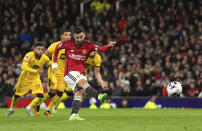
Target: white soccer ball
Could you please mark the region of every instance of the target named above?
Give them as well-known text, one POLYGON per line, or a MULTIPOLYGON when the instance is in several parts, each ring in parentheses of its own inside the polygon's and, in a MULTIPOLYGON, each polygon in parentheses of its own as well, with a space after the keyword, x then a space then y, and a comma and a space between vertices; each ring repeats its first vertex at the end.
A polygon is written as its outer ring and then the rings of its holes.
POLYGON ((168 96, 172 96, 174 94, 180 94, 182 91, 182 87, 180 83, 176 81, 172 81, 174 82, 170 82, 167 86, 167 88, 168 96))

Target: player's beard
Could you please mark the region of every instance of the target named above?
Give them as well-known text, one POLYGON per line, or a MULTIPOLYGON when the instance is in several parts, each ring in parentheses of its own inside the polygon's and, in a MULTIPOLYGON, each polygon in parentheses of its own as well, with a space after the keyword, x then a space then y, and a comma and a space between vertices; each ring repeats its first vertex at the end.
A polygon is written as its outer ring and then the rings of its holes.
POLYGON ((81 47, 82 46, 84 41, 80 42, 75 42, 75 45, 79 47, 81 47))
POLYGON ((35 55, 36 59, 40 59, 42 55, 43 54, 39 54, 35 53, 35 55))

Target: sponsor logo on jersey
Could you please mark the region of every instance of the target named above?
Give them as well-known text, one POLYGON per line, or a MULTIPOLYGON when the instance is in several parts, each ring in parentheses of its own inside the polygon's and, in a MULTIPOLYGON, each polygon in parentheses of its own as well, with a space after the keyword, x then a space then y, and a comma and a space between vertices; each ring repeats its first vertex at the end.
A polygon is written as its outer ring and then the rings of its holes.
POLYGON ((61 47, 62 45, 62 43, 60 43, 58 47, 61 47))
POLYGON ((76 60, 85 60, 86 58, 86 56, 82 55, 80 55, 70 54, 69 57, 76 60))
POLYGON ((78 80, 80 77, 80 75, 77 75, 78 80))
POLYGON ((61 53, 60 58, 60 59, 65 60, 66 56, 66 55, 61 53))

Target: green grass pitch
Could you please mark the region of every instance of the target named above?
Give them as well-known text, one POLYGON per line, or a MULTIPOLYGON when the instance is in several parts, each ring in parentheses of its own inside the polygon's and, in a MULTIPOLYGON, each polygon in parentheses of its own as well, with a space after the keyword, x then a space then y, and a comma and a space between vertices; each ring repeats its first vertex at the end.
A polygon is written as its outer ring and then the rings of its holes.
POLYGON ((59 110, 52 118, 45 117, 42 110, 40 116, 29 117, 23 109, 17 109, 13 115, 9 117, 5 117, 4 115, 7 111, 7 109, 0 109, 0 131, 202 131, 202 109, 158 109, 154 110, 136 109, 110 109, 102 110, 104 109, 91 110, 83 108, 80 111, 80 116, 86 119, 85 121, 69 121, 68 118, 71 111, 69 107, 68 109, 59 110))

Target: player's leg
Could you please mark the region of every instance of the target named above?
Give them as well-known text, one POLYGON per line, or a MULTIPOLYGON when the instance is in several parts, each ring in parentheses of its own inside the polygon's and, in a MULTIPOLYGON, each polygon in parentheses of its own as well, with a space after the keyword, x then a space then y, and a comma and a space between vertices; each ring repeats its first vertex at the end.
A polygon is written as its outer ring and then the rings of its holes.
POLYGON ((72 107, 71 116, 70 115, 69 120, 86 120, 82 118, 78 115, 79 110, 81 106, 82 101, 83 89, 78 89, 74 94, 74 99, 72 103, 72 107))
POLYGON ((15 105, 17 104, 18 100, 18 99, 21 97, 17 95, 13 95, 10 108, 6 114, 5 115, 5 116, 9 116, 13 114, 15 111, 15 105))
POLYGON ((43 101, 42 99, 41 103, 40 102, 35 108, 35 113, 36 115, 40 115, 40 106, 41 104, 42 103, 45 102, 51 98, 53 98, 55 96, 57 87, 57 81, 55 77, 56 76, 51 75, 53 74, 48 74, 49 78, 48 79, 47 85, 49 89, 49 92, 45 93, 44 96, 43 101))
POLYGON ((60 103, 65 101, 69 98, 71 97, 69 96, 73 96, 73 93, 71 88, 67 87, 61 98, 57 101, 55 101, 54 106, 52 108, 52 112, 55 113, 57 112, 58 107, 60 103))
POLYGON ((55 80, 56 80, 58 81, 54 82, 58 84, 54 84, 55 89, 58 89, 56 90, 56 94, 52 99, 52 100, 49 104, 45 111, 44 110, 44 114, 50 117, 51 116, 52 116, 50 111, 53 107, 60 99, 65 89, 66 83, 65 85, 64 78, 65 77, 55 76, 54 75, 55 80))
POLYGON ((21 96, 25 95, 29 90, 30 88, 26 85, 22 85, 20 81, 18 81, 18 83, 16 85, 16 90, 12 98, 11 105, 9 110, 5 115, 5 116, 9 116, 13 114, 15 111, 15 107, 20 97, 21 96))
POLYGON ((10 108, 13 109, 15 108, 15 106, 17 103, 20 97, 19 95, 14 95, 12 98, 11 104, 10 108))
POLYGON ((54 97, 56 93, 57 87, 57 82, 56 78, 52 75, 52 77, 48 79, 48 83, 47 83, 49 90, 50 88, 49 92, 44 94, 44 98, 43 101, 45 102, 50 98, 54 97))
MULTIPOLYGON (((56 89, 52 89, 50 88, 50 91, 47 93, 44 94, 44 97, 42 101, 40 104, 47 101, 48 99, 52 98, 53 99, 56 96, 56 92, 58 91, 56 89)), ((38 107, 37 107, 39 109, 38 107)), ((39 106, 39 105, 38 105, 39 106)))
POLYGON ((102 104, 103 103, 106 101, 107 95, 106 93, 100 93, 99 95, 98 91, 91 86, 90 85, 87 81, 86 76, 83 75, 78 72, 77 72, 71 71, 73 72, 69 72, 69 74, 65 77, 71 78, 72 80, 76 82, 78 88, 84 89, 84 92, 89 96, 93 96, 91 97, 98 98, 102 104))
POLYGON ((86 76, 83 75, 76 71, 72 71, 70 72, 65 76, 65 80, 68 84, 69 81, 70 84, 74 82, 74 84, 77 84, 72 87, 75 88, 74 86, 78 85, 76 86, 79 88, 84 89, 84 92, 89 96, 93 96, 91 97, 98 98, 102 104, 103 103, 106 101, 107 95, 108 94, 104 93, 99 94, 96 89, 95 90, 92 86, 91 87, 87 81, 86 76))
POLYGON ((71 117, 70 115, 69 120, 86 120, 82 118, 78 115, 79 110, 81 106, 82 101, 82 97, 84 93, 84 89, 86 94, 94 97, 97 98, 103 103, 105 102, 107 95, 103 94, 98 94, 98 92, 92 87, 88 84, 86 79, 80 79, 77 84, 77 87, 75 88, 74 89, 75 93, 74 91, 74 99, 72 103, 72 108, 71 117), (78 88, 78 91, 77 89, 78 88))
MULTIPOLYGON (((27 113, 31 116, 33 116, 32 108, 37 107, 35 106, 40 105, 41 102, 42 104, 43 98, 43 93, 37 93, 36 96, 31 102, 25 109, 27 113)), ((36 113, 36 115, 40 115, 38 114, 36 113)))
POLYGON ((66 81, 67 85, 69 85, 72 89, 74 93, 74 100, 72 104, 72 114, 69 119, 70 120, 84 120, 82 119, 83 118, 79 119, 80 117, 78 116, 78 112, 81 105, 80 106, 82 99, 82 97, 84 93, 83 91, 85 91, 86 94, 94 97, 99 99, 102 103, 106 100, 107 95, 105 94, 98 94, 98 93, 94 88, 90 86, 87 82, 86 76, 83 75, 78 72, 74 71, 72 71, 68 73, 65 77, 65 83, 66 81))
POLYGON ((69 120, 84 120, 83 118, 79 117, 78 113, 82 102, 83 90, 84 89, 80 88, 76 87, 76 86, 78 82, 81 78, 80 76, 82 75, 78 72, 76 71, 72 71, 68 73, 64 78, 64 79, 66 83, 72 90, 74 94, 74 99, 72 103, 72 108, 71 117, 70 115, 69 120))
POLYGON ((48 116, 49 117, 53 116, 52 115, 50 111, 55 104, 55 102, 59 100, 61 97, 63 93, 63 92, 57 90, 56 94, 53 98, 53 99, 44 112, 44 114, 48 116))
MULTIPOLYGON (((59 76, 57 77, 56 77, 58 81, 56 82, 58 83, 57 86, 57 95, 53 98, 51 102, 48 106, 48 107, 49 112, 52 108, 53 110, 53 106, 58 104, 59 104, 61 97, 62 97, 66 87, 66 84, 64 80, 64 77, 59 76)), ((55 114, 57 110, 55 110, 54 111, 55 114)), ((56 105, 55 107, 55 109, 56 109, 56 105)))
POLYGON ((45 102, 49 99, 54 97, 56 93, 57 87, 57 82, 56 78, 52 76, 52 77, 48 79, 48 83, 47 83, 49 90, 50 88, 49 92, 45 93, 44 96, 43 102, 45 102))
POLYGON ((33 116, 32 108, 34 108, 35 107, 43 102, 44 95, 43 94, 43 88, 41 82, 41 80, 39 79, 35 81, 32 86, 33 86, 32 90, 32 94, 35 94, 36 96, 31 102, 25 109, 27 113, 31 116, 33 116))
POLYGON ((106 93, 100 93, 99 95, 98 91, 91 86, 89 84, 87 81, 88 80, 82 79, 77 83, 77 85, 79 88, 83 88, 85 92, 88 96, 93 96, 91 97, 98 98, 102 104, 103 103, 106 101, 107 95, 106 93))
POLYGON ((62 96, 58 102, 58 103, 55 104, 58 105, 59 105, 60 102, 64 102, 65 101, 69 98, 71 97, 69 96, 73 96, 72 90, 71 93, 67 91, 65 91, 62 96))
POLYGON ((56 93, 56 89, 50 89, 50 91, 44 94, 43 102, 45 102, 49 99, 54 97, 56 93))
POLYGON ((42 104, 39 104, 33 108, 35 108, 35 115, 39 116, 40 114, 40 105, 42 104))

